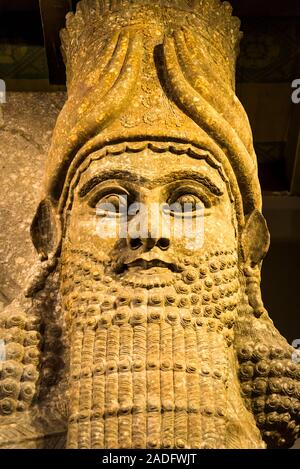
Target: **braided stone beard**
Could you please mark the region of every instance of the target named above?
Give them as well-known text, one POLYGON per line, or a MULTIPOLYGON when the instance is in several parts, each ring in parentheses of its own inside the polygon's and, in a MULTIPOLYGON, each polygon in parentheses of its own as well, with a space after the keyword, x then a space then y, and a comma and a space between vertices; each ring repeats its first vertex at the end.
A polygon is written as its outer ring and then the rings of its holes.
MULTIPOLYGON (((70 342, 69 416, 68 448, 218 448, 241 447, 242 442, 228 441, 228 424, 239 425, 231 419, 241 419, 241 414, 232 418, 231 401, 244 412, 235 371, 232 367, 232 351, 233 331, 240 295, 237 249, 213 253, 201 257, 178 259, 180 269, 176 272, 154 269, 154 274, 149 276, 129 271, 117 275, 113 263, 104 252, 98 253, 65 243, 62 257, 62 287, 63 309, 70 342), (235 381, 235 385, 230 384, 230 398, 228 391, 228 381, 235 381)), ((257 447, 255 442, 247 441, 247 447, 257 447)), ((235 430, 237 439, 240 432, 235 430)))

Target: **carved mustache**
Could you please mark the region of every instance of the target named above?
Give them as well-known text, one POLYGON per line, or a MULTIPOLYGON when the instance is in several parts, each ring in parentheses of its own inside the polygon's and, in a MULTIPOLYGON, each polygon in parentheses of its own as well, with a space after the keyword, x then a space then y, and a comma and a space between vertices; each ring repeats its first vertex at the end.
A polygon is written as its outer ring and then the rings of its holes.
POLYGON ((136 267, 140 267, 145 270, 146 270, 157 267, 163 268, 167 268, 175 272, 177 272, 176 266, 174 264, 162 261, 162 260, 155 259, 151 261, 146 261, 142 259, 137 259, 137 260, 128 264, 124 264, 126 268, 136 267))
POLYGON ((148 253, 144 253, 135 258, 125 259, 120 260, 117 264, 117 268, 116 269, 118 273, 122 273, 132 267, 139 267, 145 270, 157 267, 166 268, 172 271, 177 273, 182 272, 183 268, 179 263, 172 259, 168 256, 159 256, 149 252, 148 253))

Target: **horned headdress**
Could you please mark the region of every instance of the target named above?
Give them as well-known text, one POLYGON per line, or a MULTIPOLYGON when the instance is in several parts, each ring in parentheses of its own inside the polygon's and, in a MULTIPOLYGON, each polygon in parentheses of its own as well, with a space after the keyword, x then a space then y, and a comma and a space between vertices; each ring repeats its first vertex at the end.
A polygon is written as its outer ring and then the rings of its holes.
POLYGON ((56 204, 60 200, 61 208, 67 196, 71 180, 78 167, 88 154, 99 150, 110 151, 112 145, 121 142, 127 143, 140 141, 180 143, 192 146, 191 152, 199 149, 208 151, 223 165, 230 181, 241 217, 255 209, 261 209, 261 201, 256 158, 252 143, 252 136, 247 116, 235 93, 235 65, 240 37, 239 20, 231 15, 232 9, 228 3, 217 0, 132 1, 126 0, 107 1, 91 0, 78 3, 76 14, 68 14, 67 27, 62 33, 63 52, 66 60, 68 83, 68 100, 57 122, 49 158, 46 186, 46 192, 56 204))

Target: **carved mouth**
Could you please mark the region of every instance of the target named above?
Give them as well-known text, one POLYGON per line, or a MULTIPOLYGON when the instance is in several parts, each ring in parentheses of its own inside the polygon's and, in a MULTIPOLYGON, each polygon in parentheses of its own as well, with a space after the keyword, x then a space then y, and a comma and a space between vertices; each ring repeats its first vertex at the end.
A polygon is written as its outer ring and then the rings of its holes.
POLYGON ((162 273, 166 271, 177 272, 179 271, 177 267, 173 264, 159 259, 153 259, 148 261, 140 258, 130 263, 124 263, 120 273, 131 272, 136 272, 134 273, 143 272, 149 274, 162 273))
POLYGON ((170 263, 156 259, 150 261, 142 260, 144 259, 139 259, 126 265, 125 264, 125 268, 128 270, 136 269, 134 270, 147 270, 158 269, 171 270, 172 272, 176 272, 176 269, 174 265, 170 263))

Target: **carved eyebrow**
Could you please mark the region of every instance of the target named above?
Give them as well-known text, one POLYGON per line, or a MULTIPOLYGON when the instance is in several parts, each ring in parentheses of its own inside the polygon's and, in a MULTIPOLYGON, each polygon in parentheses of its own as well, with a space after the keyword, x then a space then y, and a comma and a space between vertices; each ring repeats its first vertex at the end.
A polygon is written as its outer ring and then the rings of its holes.
POLYGON ((83 185, 79 192, 79 196, 84 197, 92 190, 98 185, 109 180, 124 180, 128 182, 142 184, 147 184, 148 179, 141 176, 133 173, 129 171, 119 170, 113 170, 109 171, 105 171, 89 180, 88 182, 83 185))
POLYGON ((84 184, 79 192, 79 196, 83 198, 98 185, 109 180, 120 180, 145 186, 147 185, 151 188, 164 184, 169 184, 183 179, 187 179, 205 185, 211 192, 217 196, 222 196, 224 193, 209 177, 202 175, 195 171, 189 170, 181 171, 177 171, 156 179, 154 181, 140 175, 135 174, 129 171, 119 170, 112 170, 110 171, 106 171, 101 174, 94 177, 84 184))
POLYGON ((170 183, 185 179, 185 180, 189 180, 192 182, 197 182, 207 187, 211 192, 217 196, 222 196, 225 192, 219 187, 207 176, 202 175, 198 172, 191 170, 182 170, 174 172, 162 177, 155 181, 155 185, 158 184, 170 184, 170 183))

